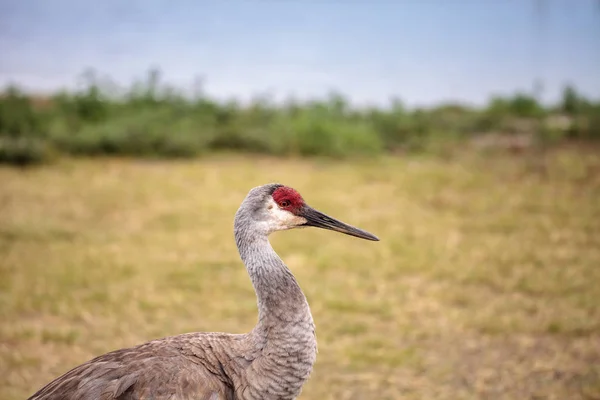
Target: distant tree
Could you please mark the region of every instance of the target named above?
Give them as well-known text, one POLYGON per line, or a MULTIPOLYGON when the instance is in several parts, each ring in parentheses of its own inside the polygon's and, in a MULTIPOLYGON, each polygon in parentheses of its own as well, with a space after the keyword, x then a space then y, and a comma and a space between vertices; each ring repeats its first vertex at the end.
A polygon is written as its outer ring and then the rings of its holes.
POLYGON ((487 107, 487 113, 496 116, 502 116, 506 115, 509 111, 510 105, 508 100, 499 96, 495 96, 491 98, 489 103, 487 107))
POLYGON ((560 107, 563 112, 569 115, 575 114, 579 112, 581 103, 580 97, 575 88, 569 85, 563 89, 561 106, 560 107))
POLYGON ((512 98, 509 102, 509 107, 511 114, 518 117, 525 118, 532 118, 540 116, 542 108, 538 102, 535 98, 529 95, 523 93, 519 93, 512 98))
POLYGON ((349 110, 349 106, 348 102, 344 96, 344 95, 339 92, 335 91, 330 91, 328 98, 328 104, 329 108, 334 115, 338 117, 344 116, 349 110))
POLYGON ((42 128, 39 116, 35 111, 32 106, 30 98, 25 94, 15 85, 11 85, 5 89, 3 95, 0 99, 0 136, 9 136, 18 137, 35 134, 41 134, 40 129, 42 128))

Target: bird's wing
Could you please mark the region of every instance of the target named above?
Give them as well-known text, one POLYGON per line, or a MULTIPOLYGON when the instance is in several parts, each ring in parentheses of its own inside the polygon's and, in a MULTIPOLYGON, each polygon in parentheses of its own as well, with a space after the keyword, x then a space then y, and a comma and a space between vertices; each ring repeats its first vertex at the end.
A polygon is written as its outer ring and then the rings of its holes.
POLYGON ((218 366, 207 365, 206 360, 202 359, 202 350, 196 352, 191 356, 187 348, 189 340, 174 340, 170 338, 146 343, 135 347, 117 350, 103 355, 84 363, 52 381, 33 395, 27 400, 140 400, 144 399, 161 400, 229 400, 233 398, 233 388, 231 383, 218 366))

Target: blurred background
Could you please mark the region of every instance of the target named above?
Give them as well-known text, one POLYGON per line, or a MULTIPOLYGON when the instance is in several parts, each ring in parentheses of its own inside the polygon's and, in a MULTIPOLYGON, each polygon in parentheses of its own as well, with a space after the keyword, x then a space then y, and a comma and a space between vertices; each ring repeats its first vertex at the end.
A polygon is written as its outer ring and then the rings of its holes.
POLYGON ((380 236, 381 242, 371 243, 319 230, 300 230, 273 235, 273 245, 298 279, 310 303, 317 327, 320 354, 302 399, 600 399, 600 2, 596 0, 462 1, 223 1, 1 1, 0 5, 0 399, 24 399, 48 381, 98 354, 167 335, 193 331, 246 332, 256 323, 256 298, 232 237, 233 214, 251 187, 277 181, 296 188, 313 207, 380 236))

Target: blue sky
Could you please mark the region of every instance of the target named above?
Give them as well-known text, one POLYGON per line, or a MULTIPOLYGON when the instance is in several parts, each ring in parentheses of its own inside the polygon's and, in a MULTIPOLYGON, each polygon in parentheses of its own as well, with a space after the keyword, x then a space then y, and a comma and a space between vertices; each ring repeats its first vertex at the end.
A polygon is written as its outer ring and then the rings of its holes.
POLYGON ((409 104, 428 104, 450 100, 478 103, 486 101, 492 93, 510 94, 518 90, 531 90, 535 77, 544 79, 544 99, 556 100, 563 84, 572 83, 586 95, 600 97, 600 5, 598 0, 547 0, 543 18, 535 12, 535 0, 399 0, 395 1, 323 0, 248 0, 244 1, 158 0, 113 0, 95 1, 73 0, 0 0, 0 85, 15 82, 31 90, 46 91, 75 84, 80 73, 87 67, 92 67, 126 85, 155 65, 162 70, 166 80, 182 87, 192 85, 195 77, 205 77, 204 90, 214 97, 247 99, 256 94, 270 93, 279 99, 291 94, 299 98, 323 96, 334 89, 345 94, 354 102, 384 104, 394 95, 409 104))

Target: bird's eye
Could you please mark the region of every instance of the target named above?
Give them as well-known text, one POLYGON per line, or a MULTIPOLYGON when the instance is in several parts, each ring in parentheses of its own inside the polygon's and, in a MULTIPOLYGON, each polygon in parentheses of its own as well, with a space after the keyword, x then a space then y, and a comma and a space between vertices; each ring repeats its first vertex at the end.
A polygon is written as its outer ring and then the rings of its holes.
POLYGON ((284 200, 280 202, 280 206, 284 208, 290 206, 291 202, 288 200, 284 200))

